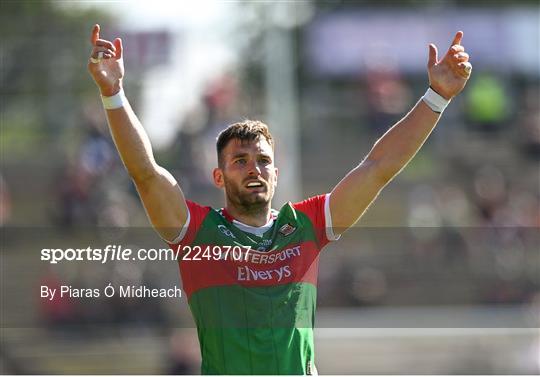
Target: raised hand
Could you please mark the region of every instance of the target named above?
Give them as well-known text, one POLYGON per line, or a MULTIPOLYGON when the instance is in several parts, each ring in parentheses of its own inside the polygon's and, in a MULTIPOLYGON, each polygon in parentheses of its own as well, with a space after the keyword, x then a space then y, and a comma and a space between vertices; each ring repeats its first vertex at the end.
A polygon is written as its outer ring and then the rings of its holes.
POLYGON ((120 38, 117 38, 112 42, 99 38, 100 27, 96 24, 92 29, 91 38, 92 50, 88 64, 88 70, 104 96, 111 96, 119 92, 122 87, 122 81, 124 74, 124 68, 122 56, 122 42, 120 38))
POLYGON ((439 61, 437 55, 437 47, 433 44, 429 45, 428 73, 430 85, 436 92, 447 99, 450 99, 461 92, 470 76, 472 70, 472 66, 469 62, 469 57, 461 43, 463 35, 463 31, 458 31, 455 36, 451 45, 444 57, 439 61))

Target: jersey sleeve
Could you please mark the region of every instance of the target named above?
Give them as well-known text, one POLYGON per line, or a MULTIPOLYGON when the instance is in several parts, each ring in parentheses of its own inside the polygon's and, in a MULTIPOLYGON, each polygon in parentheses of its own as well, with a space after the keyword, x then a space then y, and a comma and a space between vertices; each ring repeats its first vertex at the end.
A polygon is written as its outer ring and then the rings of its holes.
POLYGON ((340 236, 336 236, 333 231, 332 222, 329 203, 330 203, 330 193, 312 197, 300 202, 292 204, 295 210, 303 212, 310 220, 314 226, 318 242, 321 248, 330 242, 339 239, 340 236))
POLYGON ((172 241, 168 242, 168 243, 173 249, 181 245, 190 245, 194 241, 197 234, 206 216, 210 210, 210 207, 206 207, 202 206, 197 203, 187 200, 186 199, 186 203, 188 208, 188 214, 186 222, 182 228, 180 233, 177 238, 172 241))

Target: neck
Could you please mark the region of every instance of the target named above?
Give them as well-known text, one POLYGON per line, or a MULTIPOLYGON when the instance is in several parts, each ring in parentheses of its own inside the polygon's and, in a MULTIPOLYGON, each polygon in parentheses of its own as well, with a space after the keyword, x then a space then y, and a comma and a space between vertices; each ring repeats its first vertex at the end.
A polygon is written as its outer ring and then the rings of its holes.
POLYGON ((228 203, 227 204, 226 209, 229 214, 236 220, 241 222, 247 225, 258 227, 265 225, 270 219, 271 212, 271 208, 270 204, 266 205, 262 207, 252 208, 239 208, 228 203))

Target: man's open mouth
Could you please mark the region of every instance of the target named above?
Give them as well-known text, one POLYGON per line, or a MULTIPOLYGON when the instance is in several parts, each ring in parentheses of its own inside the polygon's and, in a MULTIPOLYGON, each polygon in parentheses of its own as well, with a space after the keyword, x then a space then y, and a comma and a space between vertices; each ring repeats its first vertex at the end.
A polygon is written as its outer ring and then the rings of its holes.
POLYGON ((246 186, 248 188, 253 188, 264 187, 263 183, 259 181, 251 181, 253 182, 249 182, 246 186))

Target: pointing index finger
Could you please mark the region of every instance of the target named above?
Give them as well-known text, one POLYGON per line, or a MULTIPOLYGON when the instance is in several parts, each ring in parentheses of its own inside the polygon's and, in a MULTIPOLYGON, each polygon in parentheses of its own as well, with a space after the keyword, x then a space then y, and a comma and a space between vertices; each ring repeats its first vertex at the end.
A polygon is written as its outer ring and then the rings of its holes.
POLYGON ((99 34, 100 28, 99 24, 95 24, 93 28, 92 27, 91 39, 91 43, 94 47, 95 46, 97 41, 99 38, 99 34))
POLYGON ((451 45, 451 46, 456 45, 460 45, 461 43, 462 38, 464 33, 462 31, 458 31, 455 36, 451 45))

